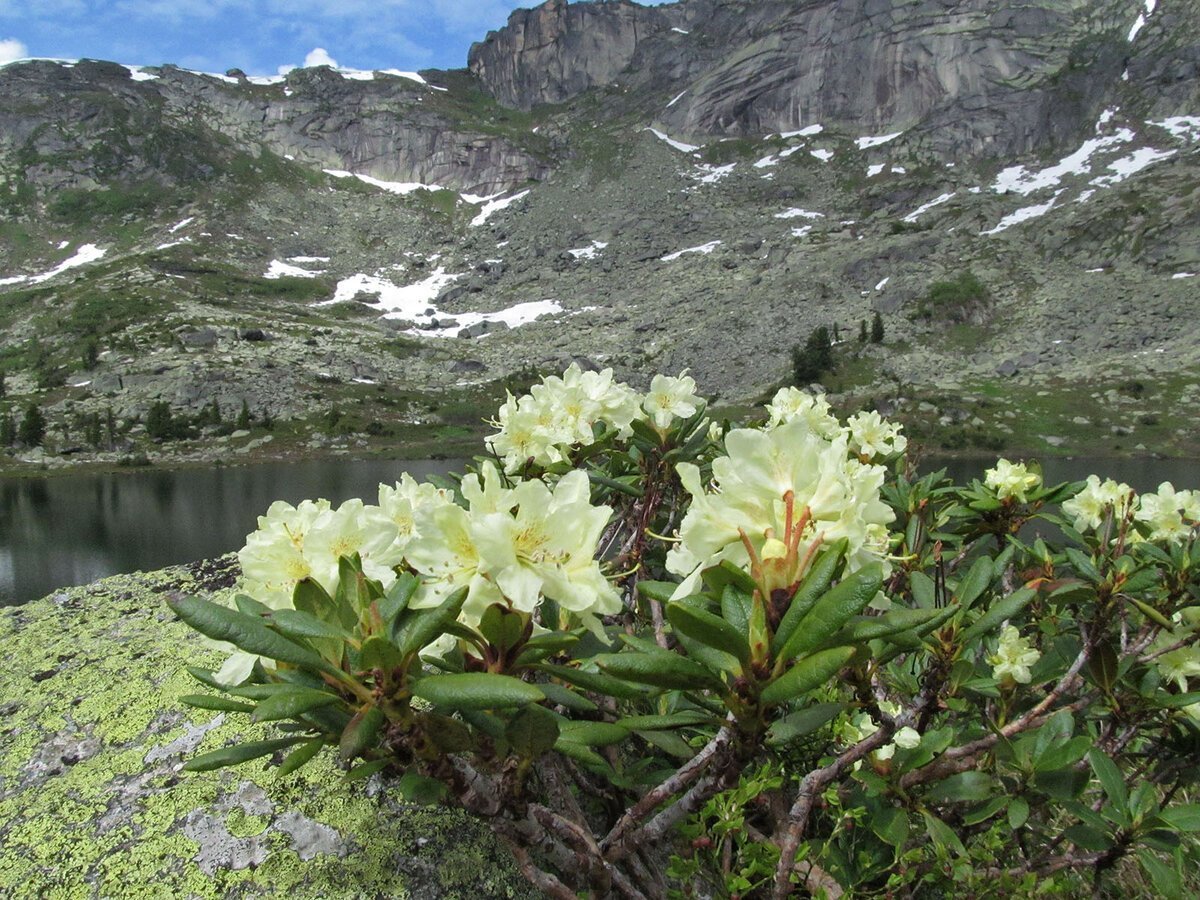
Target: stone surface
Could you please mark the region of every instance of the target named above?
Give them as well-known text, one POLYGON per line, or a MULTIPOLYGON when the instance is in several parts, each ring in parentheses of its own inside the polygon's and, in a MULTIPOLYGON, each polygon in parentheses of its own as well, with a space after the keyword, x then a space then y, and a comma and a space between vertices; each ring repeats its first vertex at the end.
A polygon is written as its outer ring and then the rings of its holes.
POLYGON ((290 778, 281 779, 260 759, 229 770, 193 774, 179 771, 189 755, 221 747, 237 736, 272 737, 271 729, 246 724, 244 716, 196 710, 178 703, 179 695, 204 691, 183 669, 184 665, 215 666, 221 658, 168 612, 163 600, 170 591, 207 594, 228 589, 236 564, 231 558, 141 575, 117 576, 0 613, 0 642, 7 659, 0 681, 0 895, 17 900, 96 897, 279 898, 403 897, 434 898, 533 897, 511 860, 480 824, 450 810, 402 805, 391 799, 385 782, 345 785, 327 753, 290 778))

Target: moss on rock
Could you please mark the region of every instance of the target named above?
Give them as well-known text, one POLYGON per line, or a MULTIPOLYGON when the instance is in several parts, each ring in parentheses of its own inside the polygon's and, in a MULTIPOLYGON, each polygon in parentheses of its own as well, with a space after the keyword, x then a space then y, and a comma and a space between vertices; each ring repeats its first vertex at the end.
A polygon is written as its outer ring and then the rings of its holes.
POLYGON ((180 705, 178 696, 198 690, 184 665, 217 666, 221 658, 169 612, 162 600, 169 591, 210 594, 229 589, 236 563, 230 559, 108 579, 0 613, 0 645, 7 657, 0 679, 0 895, 13 898, 158 897, 216 898, 242 897, 333 898, 350 897, 533 897, 509 856, 480 823, 456 811, 397 803, 379 780, 346 785, 328 753, 285 780, 260 759, 231 770, 196 774, 179 771, 187 756, 226 745, 236 736, 267 736, 271 729, 180 705))

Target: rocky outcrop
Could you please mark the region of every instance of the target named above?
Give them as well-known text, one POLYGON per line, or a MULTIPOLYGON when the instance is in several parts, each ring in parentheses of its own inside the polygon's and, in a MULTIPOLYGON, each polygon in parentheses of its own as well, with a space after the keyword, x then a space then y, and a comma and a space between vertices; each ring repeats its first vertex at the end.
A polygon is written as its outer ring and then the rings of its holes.
MULTIPOLYGON (((535 9, 515 11, 507 25, 470 49, 469 66, 501 103, 522 108, 567 100, 594 86, 617 82, 624 88, 661 95, 656 117, 671 134, 694 137, 759 135, 794 130, 816 123, 864 136, 907 131, 910 144, 944 157, 1020 154, 1056 145, 1086 129, 1120 86, 1127 67, 1142 75, 1149 101, 1158 104, 1163 84, 1172 84, 1177 110, 1188 99, 1178 82, 1193 79, 1200 52, 1193 39, 1170 29, 1166 12, 1149 22, 1134 48, 1128 37, 1140 8, 1124 0, 1040 0, 1016 8, 983 0, 892 2, 888 0, 817 0, 801 4, 786 0, 693 0, 649 9, 626 3, 576 3, 552 0, 535 9)), ((1196 14, 1193 3, 1183 0, 1172 18, 1196 14)))
POLYGON ((220 656, 168 612, 162 600, 168 591, 209 593, 228 589, 236 563, 231 558, 143 575, 119 576, 0 613, 0 636, 9 658, 0 679, 0 894, 14 900, 61 897, 323 898, 393 896, 424 898, 533 897, 511 860, 478 823, 450 811, 397 803, 384 782, 345 785, 336 767, 320 758, 295 775, 281 779, 260 760, 218 772, 182 773, 180 764, 195 753, 218 748, 236 737, 272 737, 261 727, 232 721, 241 717, 183 707, 178 696, 203 690, 183 669, 185 665, 211 666, 220 656))
POLYGON ((464 122, 448 93, 405 77, 381 74, 369 79, 347 78, 327 67, 295 70, 282 82, 264 84, 166 67, 139 70, 136 79, 126 66, 85 60, 72 65, 38 61, 0 68, 0 162, 6 156, 12 176, 48 194, 66 188, 97 189, 114 184, 196 185, 243 167, 265 151, 303 166, 350 171, 387 181, 434 184, 460 191, 490 194, 546 175, 547 162, 503 134, 481 131, 464 122))

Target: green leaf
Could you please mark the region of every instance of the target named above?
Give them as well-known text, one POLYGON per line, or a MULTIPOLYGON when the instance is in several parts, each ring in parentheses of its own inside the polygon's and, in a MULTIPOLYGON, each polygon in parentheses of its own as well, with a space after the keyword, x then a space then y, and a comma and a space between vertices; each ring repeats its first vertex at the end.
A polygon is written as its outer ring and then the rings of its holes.
POLYGON ((371 704, 366 706, 353 716, 341 735, 339 743, 339 755, 343 761, 350 761, 372 747, 386 720, 385 714, 377 705, 371 704))
POLYGON ((628 730, 658 730, 671 729, 694 726, 715 724, 717 720, 710 714, 697 710, 686 710, 670 714, 662 715, 652 715, 630 716, 619 719, 616 724, 628 730))
POLYGON ((1030 811, 1029 803, 1021 797, 1017 797, 1012 799, 1008 806, 1007 815, 1008 821, 1010 826, 1014 831, 1023 826, 1028 819, 1030 811))
POLYGON ((183 695, 179 699, 182 703, 196 708, 225 711, 252 713, 255 708, 252 704, 247 704, 231 698, 204 694, 198 695, 183 695))
POLYGON ((455 674, 431 675, 421 678, 413 687, 414 695, 445 709, 459 709, 482 710, 522 706, 544 700, 545 696, 538 687, 511 676, 482 672, 455 674))
POLYGON ((189 760, 183 767, 184 771, 202 772, 239 764, 247 761, 269 755, 305 740, 301 737, 282 738, 248 742, 199 755, 189 760))
POLYGON ((801 621, 819 600, 826 594, 833 579, 840 570, 849 542, 844 538, 832 544, 820 554, 797 590, 779 623, 772 640, 771 651, 777 657, 781 655, 781 650, 793 637, 801 621))
POLYGON ((252 721, 257 722, 276 721, 298 717, 311 710, 338 702, 341 698, 327 692, 292 686, 290 691, 277 693, 261 701, 251 716, 252 721))
POLYGON ((640 730, 636 732, 641 738, 651 745, 672 756, 682 759, 691 759, 695 754, 695 750, 675 731, 640 730))
POLYGON ((554 704, 576 712, 594 712, 599 708, 595 703, 580 694, 554 682, 546 682, 537 684, 544 694, 548 701, 554 704))
POLYGON ((909 575, 909 584, 913 597, 914 603, 920 608, 936 608, 936 584, 929 576, 922 572, 914 571, 909 575))
POLYGON ((912 631, 923 633, 922 626, 927 625, 944 616, 946 609, 952 609, 951 615, 959 609, 955 607, 923 609, 911 609, 895 608, 880 616, 859 617, 851 621, 837 635, 838 642, 859 643, 879 638, 884 638, 904 632, 912 631))
POLYGON ((333 599, 320 583, 311 578, 305 578, 297 583, 293 591, 293 607, 297 610, 309 613, 318 618, 328 621, 336 619, 336 607, 333 599))
POLYGON ((440 636, 444 632, 446 624, 456 620, 467 597, 468 588, 464 586, 453 592, 437 607, 417 610, 409 609, 394 621, 391 637, 404 656, 417 652, 440 636))
POLYGON ((1150 620, 1161 627, 1168 629, 1174 628, 1174 625, 1161 613, 1139 599, 1126 595, 1122 595, 1150 620))
POLYGON ((1091 559, 1079 550, 1068 546, 1064 551, 1077 574, 1093 584, 1097 584, 1103 579, 1091 559))
POLYGON ((172 610, 185 622, 200 633, 215 640, 229 642, 249 653, 342 677, 343 673, 333 667, 313 651, 299 645, 266 627, 261 620, 196 597, 175 597, 167 601, 172 610))
POLYGON ((669 651, 661 651, 657 653, 628 653, 600 655, 596 657, 597 663, 604 672, 620 679, 675 690, 721 689, 724 685, 718 675, 707 667, 695 661, 669 651))
POLYGON ((675 630, 692 638, 710 647, 732 655, 744 666, 750 661, 750 649, 745 637, 721 617, 700 608, 676 602, 668 604, 666 611, 667 618, 675 630))
POLYGON ((1063 833, 1064 837, 1082 849, 1097 852, 1106 851, 1113 846, 1111 839, 1102 832, 1088 825, 1076 824, 1065 829, 1063 833))
POLYGON ((836 647, 817 652, 801 660, 781 676, 767 685, 759 697, 764 705, 773 705, 800 698, 816 687, 825 683, 844 667, 855 654, 855 647, 836 647))
POLYGON ((823 595, 797 624, 794 632, 778 655, 780 660, 788 660, 821 645, 870 603, 878 593, 882 585, 882 567, 876 563, 867 566, 846 577, 835 587, 823 595))
POLYGON ((757 587, 752 577, 744 569, 728 560, 723 560, 719 564, 709 567, 702 571, 701 578, 705 587, 715 595, 720 596, 729 585, 733 585, 741 591, 747 594, 753 594, 757 587))
POLYGON ((611 771, 607 761, 593 750, 587 746, 559 738, 553 749, 577 761, 596 769, 611 771))
POLYGON ((404 656, 392 642, 379 635, 374 635, 363 641, 360 652, 359 663, 363 670, 380 670, 384 672, 390 672, 402 666, 404 662, 404 656))
POLYGON ((938 804, 965 802, 980 802, 992 796, 996 786, 994 779, 990 776, 978 771, 966 771, 946 778, 934 785, 928 793, 928 798, 931 803, 938 804))
POLYGON ((549 632, 532 638, 526 641, 514 664, 518 666, 528 666, 568 649, 579 642, 581 635, 575 632, 549 632))
POLYGON ((669 602, 675 590, 679 587, 678 583, 664 581, 642 580, 637 583, 638 593, 645 598, 654 600, 664 605, 669 602))
POLYGON ((968 628, 962 633, 961 642, 965 645, 997 628, 1003 622, 1014 617, 1037 597, 1037 592, 1029 588, 1021 588, 1010 595, 995 602, 968 628))
POLYGON ((319 737, 307 741, 290 753, 283 761, 277 773, 277 777, 282 778, 292 774, 313 759, 326 743, 324 737, 319 737))
POLYGON ((1119 659, 1111 641, 1103 640, 1097 644, 1088 660, 1088 670, 1094 682, 1106 692, 1110 692, 1118 677, 1119 659))
POLYGON ((479 631, 488 642, 502 652, 516 645, 525 632, 529 617, 524 614, 509 610, 504 604, 494 603, 484 611, 478 627, 479 631))
POLYGON ((272 612, 270 621, 279 632, 290 638, 325 638, 343 641, 350 639, 351 635, 344 629, 326 622, 309 613, 297 610, 280 609, 272 612))
POLYGON ((239 593, 234 598, 234 602, 238 611, 250 616, 257 618, 268 616, 272 613, 271 608, 248 595, 239 593))
POLYGON ((964 824, 971 826, 978 824, 989 819, 1008 806, 1008 798, 1000 795, 962 815, 964 824))
POLYGON ((968 853, 961 841, 950 827, 936 817, 922 810, 922 816, 925 822, 927 832, 931 840, 937 845, 952 851, 963 858, 968 853))
POLYGON ((217 681, 213 672, 199 667, 191 666, 186 666, 186 671, 195 679, 205 685, 222 691, 226 690, 229 686, 217 681))
POLYGON ((772 724, 768 730, 767 741, 771 746, 781 747, 818 730, 832 720, 842 709, 844 705, 837 703, 822 703, 811 705, 790 714, 772 724))
POLYGON ((903 846, 909 835, 909 823, 908 818, 904 811, 891 806, 883 805, 869 815, 871 829, 883 842, 897 849, 903 846))
POLYGON ((354 766, 343 776, 342 781, 348 783, 366 780, 373 775, 386 769, 392 762, 390 756, 378 759, 367 761, 354 766))
POLYGON ((408 572, 402 572, 394 583, 388 588, 383 597, 376 601, 378 611, 384 627, 385 633, 389 633, 396 618, 406 609, 411 598, 421 583, 418 577, 408 572))
POLYGON ((628 738, 630 731, 617 724, 601 722, 568 722, 561 727, 561 736, 564 741, 589 746, 606 746, 618 743, 628 738))
POLYGON ((1200 831, 1200 804, 1178 804, 1162 810, 1157 816, 1171 827, 1184 832, 1200 831))
POLYGON ((405 801, 422 805, 432 805, 440 802, 446 793, 446 786, 438 780, 410 772, 401 777, 397 786, 399 794, 405 801))
POLYGON ((1182 881, 1178 873, 1159 860, 1151 851, 1143 849, 1137 852, 1137 858, 1146 872, 1159 896, 1167 900, 1182 900, 1182 881))
POLYGON ((980 556, 974 563, 955 589, 954 598, 961 604, 964 609, 969 609, 972 604, 987 589, 994 575, 993 562, 986 556, 980 556))
POLYGON ((1093 746, 1092 738, 1086 735, 1079 735, 1063 743, 1056 744, 1046 748, 1034 758, 1034 770, 1038 772, 1049 772, 1072 766, 1083 758, 1093 746))
POLYGON ((721 615, 739 634, 745 636, 748 641, 750 634, 750 626, 753 608, 753 591, 749 592, 742 590, 737 584, 730 584, 725 587, 721 594, 721 615))
POLYGON ((642 688, 601 672, 595 672, 567 666, 540 664, 538 669, 551 676, 589 691, 626 700, 640 700, 646 698, 646 691, 642 688))
POLYGON ((643 496, 643 491, 635 484, 606 477, 594 471, 589 470, 587 474, 590 482, 605 487, 609 488, 618 492, 632 497, 639 498, 643 496))
POLYGON ((559 738, 560 730, 558 719, 552 712, 536 705, 530 705, 510 721, 505 730, 505 736, 514 751, 520 755, 530 759, 535 758, 552 749, 559 738))
POLYGON ((1087 754, 1090 764, 1106 794, 1110 803, 1127 815, 1129 802, 1128 792, 1122 774, 1111 758, 1098 748, 1093 747, 1087 754))

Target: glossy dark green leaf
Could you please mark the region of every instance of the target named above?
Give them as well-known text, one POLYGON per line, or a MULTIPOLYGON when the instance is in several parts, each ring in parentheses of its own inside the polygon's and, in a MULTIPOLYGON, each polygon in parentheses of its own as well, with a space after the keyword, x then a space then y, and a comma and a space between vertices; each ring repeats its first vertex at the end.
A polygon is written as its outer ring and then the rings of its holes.
POLYGON ((202 694, 198 695, 183 695, 179 699, 182 703, 196 708, 225 711, 250 713, 254 711, 255 706, 228 697, 202 694))
POLYGON ((747 591, 735 584, 728 584, 721 593, 721 616, 740 634, 749 639, 751 618, 753 609, 753 591, 747 591))
POLYGON ((1105 640, 1098 643, 1093 649, 1092 655, 1088 658, 1088 671, 1095 683, 1106 692, 1110 692, 1118 679, 1119 661, 1118 654, 1110 641, 1105 640))
POLYGON ((773 746, 781 747, 815 732, 833 720, 844 707, 838 703, 820 703, 810 705, 794 712, 772 724, 768 730, 767 742, 773 746))
POLYGON ((319 737, 307 741, 290 753, 283 761, 277 773, 277 777, 285 777, 296 771, 305 765, 315 757, 326 743, 324 738, 319 737))
POLYGON ((665 581, 643 580, 638 582, 637 587, 638 593, 645 598, 655 600, 663 605, 669 602, 675 590, 679 587, 678 583, 665 581))
POLYGON ((492 645, 502 652, 516 645, 525 632, 529 617, 509 609, 502 604, 497 603, 489 606, 482 615, 478 628, 483 637, 492 645))
POLYGON ((727 560, 723 560, 717 565, 704 569, 701 574, 701 579, 705 587, 716 596, 721 596, 726 588, 731 584, 744 593, 751 594, 756 590, 756 585, 752 577, 741 567, 727 560))
POLYGON ((616 724, 602 722, 580 721, 565 722, 561 727, 561 736, 564 741, 589 746, 606 746, 618 743, 628 738, 630 731, 616 724))
POLYGON ((552 749, 559 738, 560 730, 558 719, 553 713, 535 704, 528 706, 510 721, 505 730, 505 735, 512 748, 517 754, 530 759, 535 758, 552 749))
POLYGON ((411 598, 419 586, 421 580, 412 573, 402 572, 379 600, 376 601, 378 611, 383 624, 385 633, 389 633, 396 618, 406 609, 411 598))
POLYGON ((936 817, 922 810, 922 816, 925 822, 927 833, 932 841, 937 845, 953 852, 960 857, 965 857, 967 853, 966 849, 954 831, 945 823, 936 817))
POLYGON ((1010 595, 995 601, 972 625, 963 632, 961 640, 964 645, 968 644, 978 638, 995 630, 1006 620, 1014 617, 1037 598, 1037 591, 1027 588, 1021 588, 1010 595))
POLYGON ((826 595, 834 578, 841 569, 849 541, 843 538, 821 552, 792 598, 777 627, 771 645, 771 651, 777 657, 782 656, 782 650, 794 635, 801 621, 819 600, 826 595))
POLYGON ((937 606, 935 582, 926 573, 915 571, 909 575, 909 584, 914 603, 920 608, 931 609, 937 606))
POLYGON ((1107 835, 1091 826, 1082 824, 1075 824, 1064 830, 1064 837, 1082 849, 1095 852, 1101 852, 1110 849, 1113 845, 1111 840, 1107 835))
POLYGON ((1200 831, 1200 804, 1176 804, 1161 811, 1157 816, 1172 828, 1182 831, 1189 832, 1200 831))
POLYGON ((248 742, 202 754, 191 759, 184 765, 183 770, 197 772, 208 771, 238 764, 272 754, 302 741, 303 737, 289 737, 274 739, 248 742))
POLYGON ((251 716, 251 720, 257 722, 276 721, 298 717, 311 710, 339 702, 339 697, 327 692, 293 686, 290 691, 280 692, 261 701, 251 716))
POLYGON ((341 735, 339 743, 339 755, 343 761, 351 760, 373 747, 386 720, 384 713, 377 705, 372 704, 365 707, 353 716, 341 735))
POLYGON ((855 654, 855 647, 836 647, 819 651, 800 660, 782 675, 766 686, 760 696, 762 703, 769 706, 800 698, 815 688, 826 683, 844 667, 855 654))
POLYGON ((553 677, 589 691, 628 700, 640 700, 646 697, 645 689, 637 685, 633 685, 605 673, 558 665, 540 664, 538 669, 553 677))
POLYGON ((903 810, 889 806, 883 806, 868 816, 872 831, 883 841, 892 847, 899 848, 905 844, 910 830, 908 817, 903 810))
POLYGON ((298 582, 293 591, 293 608, 308 613, 327 621, 333 621, 336 617, 336 610, 334 601, 322 585, 312 578, 307 578, 298 582))
POLYGON ((797 624, 796 629, 778 653, 778 659, 790 660, 823 644, 848 622, 854 616, 859 614, 877 595, 882 585, 882 567, 878 564, 871 564, 844 578, 838 585, 821 596, 797 624))
POLYGON ((511 676, 482 672, 455 674, 431 675, 421 678, 413 687, 413 694, 441 708, 481 710, 517 707, 544 700, 546 695, 536 686, 511 676))
POLYGON ((693 726, 714 724, 716 721, 712 715, 698 710, 687 710, 669 714, 630 716, 619 719, 616 724, 628 730, 659 730, 672 729, 693 726))
POLYGON ((359 664, 363 670, 380 670, 384 672, 389 672, 402 666, 404 661, 404 656, 396 646, 389 640, 379 635, 373 635, 362 642, 359 658, 359 664))
POLYGON ((982 595, 989 585, 994 575, 992 560, 986 556, 980 556, 974 563, 959 583, 954 592, 954 599, 966 609, 969 609, 976 599, 982 595))
POLYGON ((297 610, 280 609, 272 612, 270 620, 279 632, 290 638, 327 638, 342 641, 352 638, 348 631, 340 627, 326 622, 309 613, 297 610))
POLYGON ((969 826, 976 825, 989 819, 1008 807, 1009 802, 1007 797, 998 796, 971 809, 963 814, 963 823, 969 826))
POLYGON ((215 673, 209 670, 193 666, 187 666, 186 671, 195 679, 205 685, 220 690, 225 690, 228 686, 223 684, 216 680, 215 673))
POLYGON ((695 754, 695 748, 691 747, 680 735, 678 731, 638 730, 636 734, 652 746, 672 756, 682 759, 691 759, 695 754))
POLYGON ((401 798, 408 802, 423 805, 432 805, 440 802, 445 795, 447 790, 446 786, 438 780, 410 772, 400 778, 397 788, 401 798))
MULTIPOLYGON (((848 623, 836 636, 839 642, 856 643, 912 631, 918 634, 923 633, 923 626, 930 625, 936 620, 945 615, 945 609, 911 609, 895 608, 879 616, 858 617, 848 623)), ((952 610, 950 616, 957 610, 958 606, 946 608, 952 610)))
POLYGON ((586 713, 595 711, 599 708, 595 703, 580 694, 554 682, 545 682, 537 684, 549 702, 573 711, 586 713))
POLYGON ((996 782, 992 777, 982 772, 974 771, 967 771, 950 776, 933 785, 928 794, 929 802, 936 804, 983 801, 991 797, 996 788, 996 782))
POLYGON ((340 677, 342 673, 334 668, 313 651, 299 645, 268 628, 261 620, 196 597, 176 597, 168 600, 168 604, 179 617, 196 630, 208 637, 233 644, 246 652, 294 665, 331 673, 340 677))
POLYGON ((732 625, 720 617, 698 607, 676 602, 667 605, 666 612, 668 620, 677 632, 684 634, 713 648, 732 655, 744 666, 749 662, 750 652, 746 638, 732 625))
POLYGON ((271 608, 246 594, 238 593, 234 598, 234 602, 238 611, 250 616, 257 618, 271 615, 272 611, 271 608))
POLYGON ((605 759, 589 747, 585 745, 566 740, 560 737, 553 749, 575 760, 595 769, 609 771, 610 767, 605 759))
POLYGON ((681 690, 719 689, 724 685, 717 674, 699 662, 668 651, 659 651, 655 653, 633 653, 607 654, 596 657, 597 663, 603 671, 619 679, 653 686, 659 688, 681 690))
POLYGON ((1017 797, 1012 799, 1008 806, 1007 815, 1008 821, 1010 826, 1014 831, 1023 826, 1028 819, 1030 811, 1029 803, 1021 797, 1017 797))
POLYGON ((451 593, 439 606, 420 610, 408 609, 394 621, 391 638, 404 656, 417 652, 440 636, 444 632, 446 624, 456 620, 467 597, 468 588, 464 586, 451 593))
POLYGON ((366 780, 376 773, 383 771, 391 765, 392 759, 388 757, 366 761, 350 768, 342 778, 343 782, 349 783, 366 780))

